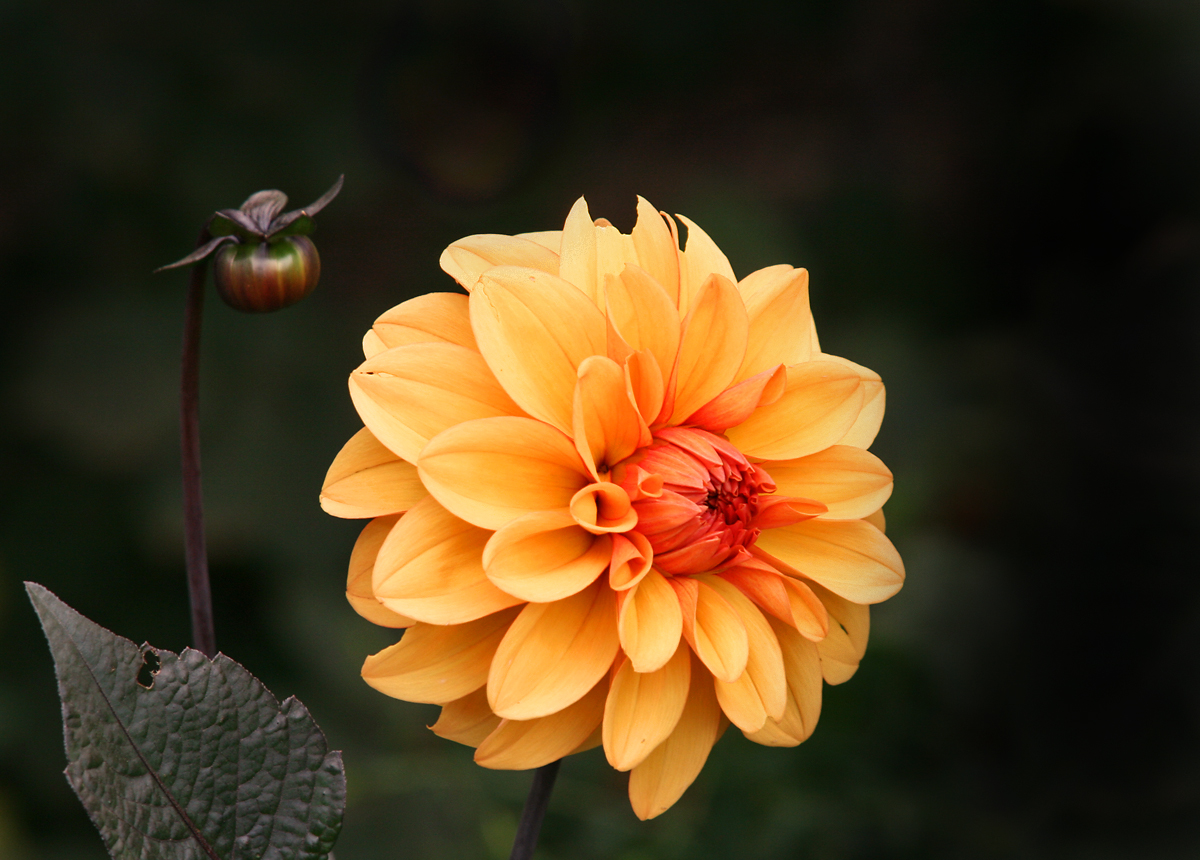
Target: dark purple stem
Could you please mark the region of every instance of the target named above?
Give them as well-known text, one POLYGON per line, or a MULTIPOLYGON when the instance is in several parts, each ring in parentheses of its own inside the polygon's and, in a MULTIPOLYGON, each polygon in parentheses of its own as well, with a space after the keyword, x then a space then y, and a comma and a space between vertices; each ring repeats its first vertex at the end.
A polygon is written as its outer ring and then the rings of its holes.
POLYGON ((531 788, 525 804, 509 860, 531 860, 535 849, 542 823, 561 762, 558 760, 539 768, 535 771, 531 788))
MULTIPOLYGON (((201 480, 198 401, 199 397, 199 349, 207 260, 202 260, 192 265, 187 300, 184 328, 180 404, 185 554, 193 633, 193 647, 211 658, 216 654, 214 622, 204 531, 201 480)), ((197 242, 197 249, 211 239, 206 226, 197 242)))

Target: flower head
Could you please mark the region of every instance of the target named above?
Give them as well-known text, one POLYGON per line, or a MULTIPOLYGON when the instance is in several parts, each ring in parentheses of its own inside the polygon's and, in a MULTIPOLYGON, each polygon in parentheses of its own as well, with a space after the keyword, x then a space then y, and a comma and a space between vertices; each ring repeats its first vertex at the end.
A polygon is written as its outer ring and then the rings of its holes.
POLYGON ((883 531, 882 505, 891 492, 892 473, 868 450, 884 414, 884 390, 876 373, 821 351, 809 309, 807 271, 778 264, 737 280, 725 256, 701 229, 680 215, 689 235, 680 251, 676 222, 639 198, 637 223, 629 236, 590 216, 581 198, 559 232, 470 236, 447 247, 440 264, 469 294, 435 293, 404 302, 379 318, 363 340, 367 359, 350 377, 351 396, 366 427, 349 440, 328 471, 321 504, 337 516, 371 518, 352 552, 347 594, 354 608, 376 624, 407 629, 398 643, 365 660, 363 678, 388 696, 442 705, 435 733, 475 747, 478 764, 524 770, 601 744, 611 765, 629 773, 634 813, 648 819, 668 809, 697 776, 715 742, 731 723, 756 743, 794 747, 812 733, 820 710, 822 681, 838 684, 852 676, 867 645, 868 605, 890 597, 903 585, 903 564, 883 531))

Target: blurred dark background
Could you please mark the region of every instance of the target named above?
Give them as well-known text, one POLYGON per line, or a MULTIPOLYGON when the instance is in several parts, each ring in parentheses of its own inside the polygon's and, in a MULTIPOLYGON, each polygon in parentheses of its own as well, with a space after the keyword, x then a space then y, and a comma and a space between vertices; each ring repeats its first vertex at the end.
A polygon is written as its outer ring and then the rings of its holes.
POLYGON ((425 731, 437 709, 386 700, 357 678, 362 659, 395 639, 352 614, 341 593, 356 525, 326 517, 315 503, 326 465, 358 424, 344 385, 373 317, 411 295, 450 287, 436 260, 447 243, 467 233, 556 229, 578 195, 627 231, 637 194, 703 224, 742 274, 779 261, 808 267, 824 347, 879 370, 889 388, 889 413, 876 449, 897 475, 888 528, 909 567, 906 589, 874 612, 873 641, 858 676, 828 693, 817 735, 796 750, 762 749, 729 732, 684 800, 657 821, 639 824, 599 750, 566 762, 544 831, 541 858, 1180 858, 1200 855, 1200 567, 1196 562, 1200 236, 1200 5, 1182 0, 768 0, 756 3, 519 0, 515 2, 172 3, 7 0, 0 9, 0 739, 0 859, 100 860, 104 849, 67 785, 51 659, 20 582, 38 580, 88 616, 130 638, 178 651, 190 642, 182 563, 175 391, 185 275, 150 271, 186 253, 204 217, 260 188, 281 187, 303 206, 345 172, 346 190, 319 220, 323 283, 307 302, 273 317, 240 316, 211 298, 204 330, 203 444, 219 645, 282 696, 298 694, 345 755, 351 795, 338 860, 506 857, 529 776, 477 769, 469 752, 425 731))

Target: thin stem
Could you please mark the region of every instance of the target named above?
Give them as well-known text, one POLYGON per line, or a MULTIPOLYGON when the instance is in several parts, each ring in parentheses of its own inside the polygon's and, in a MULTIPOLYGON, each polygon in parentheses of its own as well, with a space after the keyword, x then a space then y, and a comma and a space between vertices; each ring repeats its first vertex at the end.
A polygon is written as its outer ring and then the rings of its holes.
POLYGON ((561 762, 558 760, 541 767, 535 771, 532 784, 523 811, 509 860, 530 860, 536 846, 542 823, 561 762))
MULTIPOLYGON (((193 647, 210 657, 216 654, 214 622, 204 532, 200 458, 198 397, 199 393, 199 350, 207 261, 203 260, 192 265, 185 313, 180 400, 185 553, 193 634, 193 647)), ((206 226, 197 242, 197 249, 206 243, 210 237, 206 226)))

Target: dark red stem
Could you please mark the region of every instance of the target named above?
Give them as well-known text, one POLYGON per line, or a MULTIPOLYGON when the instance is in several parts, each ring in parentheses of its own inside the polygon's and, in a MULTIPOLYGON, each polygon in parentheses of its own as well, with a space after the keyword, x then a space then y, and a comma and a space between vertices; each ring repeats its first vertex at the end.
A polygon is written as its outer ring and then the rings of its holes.
POLYGON ((542 823, 561 762, 558 760, 537 769, 523 811, 509 860, 530 860, 535 850, 542 823))

